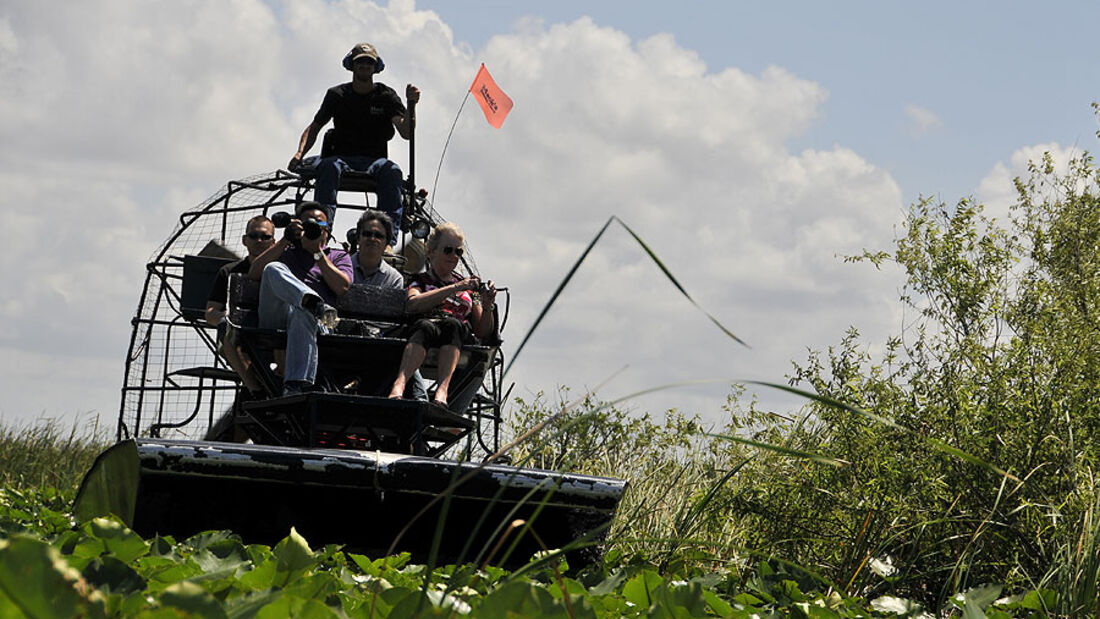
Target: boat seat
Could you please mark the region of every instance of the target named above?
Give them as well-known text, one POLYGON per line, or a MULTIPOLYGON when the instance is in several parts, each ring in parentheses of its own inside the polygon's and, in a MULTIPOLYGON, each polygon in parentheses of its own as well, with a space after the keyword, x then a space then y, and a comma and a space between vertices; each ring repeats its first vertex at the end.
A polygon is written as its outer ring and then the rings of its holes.
MULTIPOLYGON (((342 322, 349 321, 345 328, 347 334, 356 334, 367 335, 356 330, 357 321, 380 325, 384 330, 392 330, 406 321, 405 305, 408 294, 402 289, 389 289, 377 286, 353 283, 348 292, 338 299, 336 307, 342 322)), ((230 320, 238 326, 252 327, 258 326, 258 315, 260 283, 240 273, 230 275, 229 294, 230 320)))
MULTIPOLYGON (((342 296, 337 306, 340 317, 334 332, 318 337, 318 383, 331 391, 372 396, 386 395, 392 383, 407 341, 405 332, 413 317, 405 313, 405 290, 388 290, 375 286, 353 284, 349 292, 342 296)), ((240 273, 230 277, 230 321, 237 326, 241 345, 259 372, 269 394, 273 396, 281 393, 281 380, 271 367, 276 360, 274 351, 286 348, 286 331, 258 328, 259 284, 240 273)), ((465 401, 458 394, 478 387, 496 355, 497 347, 475 344, 462 346, 451 390, 453 403, 465 401)), ((431 348, 420 371, 427 380, 436 380, 438 349, 431 348)))
POLYGON ((196 255, 184 255, 183 260, 183 277, 180 295, 180 314, 185 318, 193 321, 204 320, 207 303, 217 274, 220 268, 233 260, 220 257, 196 255))
MULTIPOLYGON (((335 129, 330 129, 325 132, 322 142, 321 154, 303 158, 299 167, 295 172, 302 178, 315 181, 317 177, 317 167, 322 159, 334 155, 333 137, 335 129)), ((377 183, 373 177, 362 171, 347 170, 341 176, 339 191, 347 191, 369 193, 377 193, 377 183)))

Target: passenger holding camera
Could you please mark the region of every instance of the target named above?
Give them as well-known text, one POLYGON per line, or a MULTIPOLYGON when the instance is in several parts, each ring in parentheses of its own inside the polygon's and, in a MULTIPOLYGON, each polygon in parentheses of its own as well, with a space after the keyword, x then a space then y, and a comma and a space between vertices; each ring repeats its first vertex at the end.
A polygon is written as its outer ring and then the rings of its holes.
POLYGON ((248 278, 260 281, 259 323, 261 328, 287 330, 287 341, 283 396, 310 391, 316 378, 318 357, 317 334, 328 329, 322 322, 334 323, 337 313, 331 305, 350 288, 354 273, 351 257, 343 249, 327 248, 330 226, 326 212, 316 202, 303 202, 298 215, 287 223, 282 238, 252 262, 248 278))
POLYGON ((430 347, 439 346, 437 386, 432 401, 445 407, 448 403, 448 391, 460 354, 460 347, 471 338, 471 334, 483 339, 492 334, 494 327, 493 307, 497 291, 491 281, 484 284, 476 277, 464 278, 455 271, 463 253, 464 235, 458 225, 447 222, 436 227, 427 240, 428 266, 425 272, 413 276, 408 289, 407 311, 428 315, 414 324, 402 357, 399 373, 391 389, 390 398, 402 398, 408 380, 422 364, 430 347))

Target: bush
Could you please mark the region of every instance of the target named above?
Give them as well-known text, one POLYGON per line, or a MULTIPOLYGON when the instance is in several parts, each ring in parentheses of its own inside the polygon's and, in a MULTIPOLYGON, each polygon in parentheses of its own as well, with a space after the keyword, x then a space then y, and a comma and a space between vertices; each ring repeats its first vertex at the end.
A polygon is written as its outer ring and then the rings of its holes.
POLYGON ((825 395, 883 415, 904 428, 900 430, 818 403, 810 405, 804 422, 785 429, 792 446, 846 461, 844 467, 787 467, 789 475, 772 475, 743 507, 752 517, 755 544, 821 570, 854 591, 891 590, 940 604, 956 592, 981 583, 1039 583, 1080 532, 1097 499, 1090 479, 1097 456, 1100 390, 1100 173, 1086 154, 1059 176, 1049 156, 1032 166, 1030 179, 1017 181, 1018 201, 1006 226, 984 216, 982 206, 966 199, 953 206, 924 200, 913 206, 894 253, 866 253, 858 259, 878 264, 891 259, 905 269, 907 280, 901 299, 917 318, 887 344, 883 358, 872 359, 853 328, 839 344, 797 366, 793 379, 825 395), (1011 473, 1019 482, 930 447, 939 440, 1011 473), (886 582, 870 573, 869 562, 889 556, 899 571, 886 582))

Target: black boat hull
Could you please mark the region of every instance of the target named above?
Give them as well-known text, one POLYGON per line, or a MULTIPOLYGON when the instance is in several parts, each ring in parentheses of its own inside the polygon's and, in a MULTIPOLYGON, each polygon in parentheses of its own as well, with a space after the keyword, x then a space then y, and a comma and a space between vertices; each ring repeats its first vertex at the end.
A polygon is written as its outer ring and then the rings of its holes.
MULTIPOLYGON (((387 453, 329 449, 306 449, 196 441, 144 439, 121 442, 102 454, 83 482, 73 510, 79 520, 114 512, 141 535, 166 534, 181 538, 206 530, 231 529, 247 542, 273 544, 294 528, 314 546, 336 542, 351 551, 377 556, 392 550, 410 552, 415 560, 426 561, 434 548, 438 563, 482 561, 492 552, 494 564, 512 565, 527 561, 536 551, 600 541, 610 522, 627 483, 621 480, 499 465, 485 465, 387 453), (526 523, 508 530, 517 519, 526 523)), ((598 555, 590 544, 586 550, 571 553, 571 558, 587 561, 598 555)))

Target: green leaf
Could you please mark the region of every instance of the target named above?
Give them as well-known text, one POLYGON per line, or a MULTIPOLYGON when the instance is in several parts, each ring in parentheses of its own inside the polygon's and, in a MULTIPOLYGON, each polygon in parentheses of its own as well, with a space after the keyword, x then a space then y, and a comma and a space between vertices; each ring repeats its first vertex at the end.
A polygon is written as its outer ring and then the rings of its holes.
POLYGON ((697 583, 690 583, 686 585, 665 587, 660 593, 660 604, 675 616, 681 616, 686 612, 687 616, 696 617, 705 616, 705 605, 702 587, 697 583))
POLYGON ((554 600, 546 590, 532 584, 520 581, 510 581, 483 597, 472 614, 480 619, 503 619, 517 617, 568 617, 564 604, 554 600))
POLYGON ((176 608, 196 616, 211 619, 226 619, 227 615, 220 602, 213 596, 198 585, 190 582, 182 582, 171 586, 164 590, 159 597, 159 601, 162 607, 176 608))
MULTIPOLYGON (((742 592, 732 597, 734 602, 746 606, 758 606, 765 603, 763 600, 747 592, 742 592)), ((774 601, 769 597, 768 595, 769 601, 774 601)))
POLYGON ((252 558, 248 548, 239 540, 234 537, 213 541, 206 546, 205 550, 219 559, 227 561, 231 560, 241 562, 251 561, 252 558))
POLYGON ((373 561, 369 558, 359 554, 349 553, 349 557, 364 574, 371 576, 381 576, 380 561, 373 561))
POLYGON ((231 598, 225 602, 224 609, 229 619, 251 619, 264 607, 272 603, 284 594, 281 590, 259 592, 250 592, 240 596, 231 598))
POLYGON ((82 572, 83 577, 94 586, 109 593, 127 594, 139 591, 143 591, 146 587, 146 581, 132 568, 115 557, 109 556, 103 556, 92 561, 82 572))
POLYGON ((0 619, 26 619, 27 615, 21 611, 19 607, 0 590, 0 619))
POLYGON ((728 337, 748 348, 747 343, 737 336, 697 303, 644 240, 637 234, 619 217, 612 215, 591 240, 542 308, 531 326, 525 334, 504 371, 503 375, 507 376, 512 366, 519 357, 529 340, 592 250, 613 222, 619 223, 632 237, 678 291, 728 337))
POLYGON ((124 597, 120 596, 111 596, 118 600, 113 605, 109 605, 107 615, 121 617, 131 617, 136 615, 148 606, 147 598, 147 594, 144 590, 132 593, 124 597))
POLYGON ((289 594, 300 598, 322 600, 342 589, 342 585, 336 576, 329 572, 318 572, 300 578, 288 584, 284 590, 289 594))
POLYGON ((193 582, 227 579, 235 576, 239 571, 243 571, 251 565, 251 561, 239 559, 235 554, 230 554, 224 558, 218 557, 207 548, 193 554, 191 558, 199 567, 203 573, 197 577, 191 578, 193 582))
POLYGON ((5 540, 0 540, 0 589, 14 605, 29 617, 40 618, 87 616, 103 615, 103 596, 90 587, 77 571, 67 565, 56 549, 40 540, 21 535, 17 535, 5 540))
POLYGON ((623 582, 627 579, 628 575, 624 570, 617 570, 597 585, 591 588, 590 592, 592 595, 599 596, 610 594, 615 592, 623 582))
POLYGON ((1029 591, 1017 602, 1007 605, 1009 609, 1021 608, 1030 610, 1043 611, 1054 607, 1057 602, 1057 595, 1054 591, 1047 589, 1029 591))
POLYGON ((708 608, 715 614, 719 616, 726 616, 732 613, 733 609, 732 605, 719 597, 719 595, 709 589, 703 589, 703 598, 706 603, 708 608))
POLYGON ((202 574, 202 570, 192 558, 173 560, 161 557, 145 557, 139 560, 138 564, 141 571, 150 582, 151 589, 159 590, 165 587, 197 576, 202 574))
POLYGON ((279 585, 284 586, 303 572, 315 565, 316 562, 313 553, 305 539, 292 527, 289 535, 278 543, 273 550, 273 555, 276 560, 276 570, 275 583, 279 585))
POLYGON ((377 616, 391 617, 391 611, 402 603, 408 598, 420 598, 420 590, 403 587, 396 587, 384 590, 376 594, 372 592, 368 592, 367 608, 370 609, 372 604, 377 616))
POLYGON ((205 531, 194 535, 184 541, 183 545, 189 547, 195 551, 217 547, 227 541, 240 543, 235 534, 230 531, 222 530, 216 531, 205 531))
POLYGON ((175 550, 176 546, 176 541, 171 536, 164 536, 156 535, 149 542, 149 550, 150 554, 158 556, 170 556, 174 557, 178 556, 175 550))
POLYGON ((985 585, 968 590, 963 595, 964 599, 963 606, 963 616, 967 619, 985 619, 986 616, 984 610, 992 604, 1000 595, 1003 587, 996 585, 985 585))
POLYGON ((432 605, 428 599, 415 592, 414 594, 406 596, 393 606, 388 615, 388 619, 419 619, 425 617, 446 617, 451 615, 451 611, 438 608, 432 605))
POLYGON ((650 608, 656 601, 655 592, 665 583, 655 570, 647 569, 632 577, 624 586, 622 593, 626 600, 642 608, 650 608))
POLYGON ((288 595, 282 595, 262 608, 253 616, 257 619, 284 619, 289 616, 298 619, 328 619, 341 617, 336 611, 317 601, 298 598, 288 595))
POLYGON ((138 535, 127 527, 115 517, 108 518, 96 518, 84 524, 81 528, 89 535, 102 541, 106 552, 123 562, 128 563, 148 553, 149 545, 138 535))
POLYGON ((239 586, 247 590, 265 590, 274 586, 277 572, 277 564, 274 559, 270 559, 258 565, 251 570, 241 575, 238 580, 239 586))

